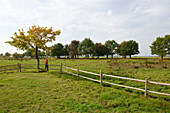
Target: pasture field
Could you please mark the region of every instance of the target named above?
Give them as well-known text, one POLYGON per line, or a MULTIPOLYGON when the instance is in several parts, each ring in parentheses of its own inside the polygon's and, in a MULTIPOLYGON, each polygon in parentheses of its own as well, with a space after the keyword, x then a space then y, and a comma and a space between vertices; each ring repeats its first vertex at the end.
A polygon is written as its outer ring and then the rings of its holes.
MULTIPOLYGON (((170 112, 170 97, 161 95, 148 93, 149 94, 148 98, 144 98, 144 92, 134 90, 115 86, 111 86, 106 84, 102 87, 97 83, 80 78, 78 81, 75 76, 64 73, 61 75, 59 71, 37 72, 37 70, 26 69, 22 69, 21 74, 16 71, 0 72, 0 112, 170 112)), ((49 64, 53 64, 60 65, 61 63, 65 66, 68 66, 76 69, 79 65, 79 69, 91 72, 99 73, 101 69, 103 73, 108 74, 132 78, 140 79, 144 80, 146 78, 150 81, 160 82, 165 83, 170 83, 170 60, 168 59, 161 61, 158 59, 151 58, 149 59, 122 59, 118 58, 110 59, 99 59, 101 60, 93 59, 61 59, 49 58, 49 64)), ((103 79, 107 81, 120 84, 144 89, 144 83, 137 82, 133 81, 110 78, 104 77, 103 79)), ((30 60, 0 60, 1 64, 0 65, 7 65, 20 63, 23 64, 36 64, 36 59, 30 60)), ((148 84, 148 89, 159 92, 170 93, 170 86, 165 86, 150 84, 148 84)), ((97 79, 100 78, 92 75, 80 73, 82 75, 97 79)), ((41 59, 39 63, 44 64, 45 59, 41 59)))

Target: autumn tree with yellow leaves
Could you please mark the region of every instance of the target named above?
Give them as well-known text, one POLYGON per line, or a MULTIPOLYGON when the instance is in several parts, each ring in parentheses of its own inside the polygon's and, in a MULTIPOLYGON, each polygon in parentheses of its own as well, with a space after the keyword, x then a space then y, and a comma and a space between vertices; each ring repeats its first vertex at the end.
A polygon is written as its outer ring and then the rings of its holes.
POLYGON ((45 51, 49 51, 50 48, 46 46, 48 45, 45 45, 49 42, 55 41, 56 37, 54 36, 59 35, 60 35, 61 31, 60 30, 54 31, 53 32, 52 27, 48 29, 47 27, 41 27, 34 25, 31 27, 29 27, 29 29, 26 35, 23 29, 19 29, 19 34, 16 33, 18 32, 15 32, 13 37, 11 37, 12 41, 8 41, 5 43, 9 43, 12 46, 16 47, 17 49, 24 50, 34 50, 37 61, 37 66, 39 72, 39 63, 38 50, 41 49, 45 51))

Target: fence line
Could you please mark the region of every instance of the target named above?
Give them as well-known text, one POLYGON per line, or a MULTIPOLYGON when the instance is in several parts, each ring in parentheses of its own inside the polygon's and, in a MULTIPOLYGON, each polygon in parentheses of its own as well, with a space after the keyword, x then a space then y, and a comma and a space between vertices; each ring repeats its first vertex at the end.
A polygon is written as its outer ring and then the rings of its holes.
MULTIPOLYGON (((14 70, 18 70, 18 72, 21 72, 22 67, 24 69, 37 69, 38 69, 38 72, 39 70, 40 69, 41 69, 42 70, 46 70, 44 68, 39 68, 39 69, 37 68, 38 67, 33 67, 34 65, 37 66, 37 64, 18 64, 20 63, 13 65, 8 65, 0 66, 0 68, 6 68, 14 66, 16 66, 16 68, 4 69, 0 69, 0 73, 2 71, 14 70), (24 67, 26 66, 33 66, 31 67, 24 67)), ((49 70, 58 70, 62 71, 61 67, 62 68, 62 66, 61 65, 63 64, 60 65, 55 65, 51 64, 47 66, 60 66, 60 68, 56 69, 58 68, 49 68, 49 70)), ((38 64, 41 65, 46 65, 44 64, 38 64)))
POLYGON ((17 64, 13 65, 9 65, 1 66, 0 67, 6 67, 13 66, 17 66, 17 64))
MULTIPOLYGON (((77 69, 72 68, 65 66, 62 65, 62 62, 61 65, 48 65, 51 66, 60 66, 60 68, 59 69, 53 68, 48 68, 51 70, 60 70, 60 74, 62 74, 62 72, 67 72, 65 73, 71 74, 77 76, 77 79, 79 79, 79 77, 80 77, 90 80, 97 82, 99 82, 102 87, 102 83, 104 83, 117 86, 133 89, 141 91, 144 91, 145 93, 145 97, 147 97, 147 92, 163 95, 170 96, 170 94, 166 93, 157 92, 153 91, 147 90, 147 83, 155 84, 159 85, 163 85, 170 86, 170 84, 166 83, 155 82, 153 81, 148 81, 146 77, 146 80, 143 80, 131 78, 116 76, 104 74, 103 75, 101 70, 100 69, 100 74, 95 73, 82 70, 81 69, 80 71, 78 66, 77 69), (145 84, 145 89, 142 89, 128 86, 112 83, 104 81, 102 81, 102 76, 106 76, 109 77, 122 79, 131 80, 139 82, 144 82, 145 84), (81 72, 94 75, 99 76, 100 76, 100 80, 98 80, 87 77, 80 75, 79 76, 79 72, 81 72), (64 70, 61 68, 71 69, 69 70, 77 71, 77 74, 72 73, 64 70)), ((18 72, 22 72, 21 71, 22 68, 29 69, 36 69, 38 68, 28 67, 22 67, 22 65, 38 65, 36 64, 19 64, 19 63, 15 65, 10 65, 0 66, 1 68, 5 68, 14 66, 18 66, 16 68, 4 69, 0 69, 0 73, 1 71, 14 70, 18 70, 18 72)), ((45 64, 41 64, 39 65, 43 65, 45 64)))
POLYGON ((170 96, 170 94, 166 93, 157 92, 153 91, 147 90, 147 83, 155 84, 159 85, 163 85, 170 86, 170 84, 166 83, 162 83, 151 81, 146 80, 148 79, 144 80, 143 80, 131 78, 116 76, 104 74, 103 75, 101 71, 100 70, 100 74, 95 73, 81 70, 78 70, 78 67, 77 68, 77 69, 72 68, 64 66, 62 67, 72 70, 77 71, 77 74, 72 73, 67 71, 63 71, 65 72, 76 76, 79 77, 81 77, 87 79, 98 82, 100 82, 101 87, 102 85, 102 83, 106 83, 112 85, 123 87, 137 90, 144 91, 145 93, 145 97, 147 97, 147 92, 158 94, 163 95, 170 96), (131 80, 139 82, 144 82, 145 84, 145 89, 142 89, 128 86, 117 84, 104 81, 102 81, 102 76, 104 76, 116 78, 122 79, 131 80), (83 76, 78 74, 78 71, 80 72, 83 72, 89 74, 100 76, 100 80, 97 80, 83 76))
POLYGON ((18 64, 14 64, 16 65, 8 65, 0 66, 1 70, 0 68, 0 72, 4 71, 13 70, 18 70, 18 64), (2 69, 3 68, 5 69, 2 69))

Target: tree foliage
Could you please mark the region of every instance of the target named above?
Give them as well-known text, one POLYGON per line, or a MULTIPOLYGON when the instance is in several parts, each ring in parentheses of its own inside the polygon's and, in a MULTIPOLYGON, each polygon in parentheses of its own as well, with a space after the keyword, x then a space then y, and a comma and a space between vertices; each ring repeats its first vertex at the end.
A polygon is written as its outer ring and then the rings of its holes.
POLYGON ((126 42, 125 41, 121 43, 118 50, 119 54, 120 55, 125 57, 129 55, 131 59, 131 55, 139 54, 139 50, 137 49, 139 49, 138 44, 136 41, 131 40, 126 42))
POLYGON ((120 44, 119 45, 117 49, 116 48, 116 52, 119 56, 120 55, 124 57, 127 57, 125 56, 120 52, 121 50, 122 45, 127 42, 125 41, 124 41, 120 44))
POLYGON ((12 53, 12 57, 15 59, 24 57, 23 56, 23 54, 20 54, 16 52, 13 54, 12 53))
POLYGON ((169 55, 170 55, 170 35, 165 35, 165 37, 157 37, 157 38, 152 44, 150 47, 151 49, 151 54, 155 54, 161 56, 162 60, 164 56, 169 55))
POLYGON ((82 55, 87 55, 85 56, 93 55, 94 51, 94 45, 93 41, 89 38, 85 38, 80 44, 78 48, 78 52, 82 55))
POLYGON ((39 70, 39 65, 38 50, 41 49, 45 51, 48 51, 49 47, 47 47, 46 43, 50 42, 55 41, 56 35, 60 35, 60 30, 54 31, 53 32, 52 27, 48 29, 47 27, 41 27, 34 25, 31 27, 29 27, 29 29, 26 35, 23 29, 19 29, 19 34, 16 32, 15 32, 13 37, 11 37, 12 41, 9 41, 5 42, 10 44, 10 45, 15 47, 21 50, 24 50, 33 49, 35 52, 37 60, 37 67, 39 70))
POLYGON ((65 54, 64 55, 68 57, 66 58, 69 58, 69 54, 67 50, 68 50, 69 45, 67 43, 64 47, 65 54))
POLYGON ((51 56, 57 56, 57 58, 61 58, 59 57, 66 54, 65 53, 64 46, 60 43, 53 45, 51 49, 51 56))
POLYGON ((101 56, 105 55, 106 51, 105 53, 105 49, 104 45, 103 45, 100 43, 96 43, 94 46, 94 55, 97 56, 98 59, 100 55, 101 56))
POLYGON ((71 57, 72 58, 74 58, 75 56, 75 59, 77 54, 78 56, 78 51, 79 41, 73 40, 72 42, 71 40, 71 44, 68 46, 67 50, 69 54, 71 57))
POLYGON ((8 51, 7 53, 6 51, 5 56, 10 56, 11 55, 8 51))
POLYGON ((113 55, 116 53, 116 49, 117 49, 119 45, 118 44, 115 40, 110 40, 106 41, 104 45, 106 49, 105 49, 107 57, 108 59, 108 55, 112 55, 111 56, 113 59, 113 55))

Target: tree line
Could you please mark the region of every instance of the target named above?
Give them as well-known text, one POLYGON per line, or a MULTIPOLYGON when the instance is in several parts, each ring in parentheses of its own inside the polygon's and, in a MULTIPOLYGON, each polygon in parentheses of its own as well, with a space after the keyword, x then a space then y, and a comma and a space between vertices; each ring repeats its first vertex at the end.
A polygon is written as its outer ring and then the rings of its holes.
POLYGON ((69 44, 64 45, 60 43, 54 44, 51 48, 51 50, 49 54, 52 56, 58 56, 56 57, 60 58, 60 56, 67 56, 67 58, 78 58, 80 56, 84 56, 86 58, 94 58, 96 56, 98 59, 101 56, 106 56, 107 59, 109 55, 113 58, 113 55, 117 54, 123 56, 125 58, 127 57, 125 56, 130 56, 131 59, 131 55, 139 54, 138 45, 138 43, 137 42, 132 40, 128 41, 125 41, 120 44, 119 44, 114 40, 109 40, 104 43, 105 44, 99 43, 95 43, 89 38, 85 38, 82 42, 75 40, 71 41, 71 43, 69 44))
MULTIPOLYGON (((34 25, 34 26, 30 27, 26 35, 23 29, 19 29, 19 33, 18 35, 16 31, 13 37, 11 37, 12 41, 8 41, 5 43, 8 43, 13 46, 21 50, 26 50, 26 52, 21 55, 22 54, 15 53, 14 52, 13 57, 23 57, 25 56, 36 57, 38 62, 39 62, 39 60, 38 56, 57 56, 59 59, 61 56, 65 56, 68 58, 78 58, 79 56, 83 56, 86 58, 94 58, 95 56, 98 58, 101 56, 106 56, 107 59, 109 55, 112 59, 114 54, 116 54, 121 56, 125 58, 128 56, 131 58, 132 55, 139 54, 139 44, 135 41, 134 40, 124 41, 123 42, 119 44, 114 40, 109 40, 104 43, 105 44, 99 43, 94 43, 90 38, 86 38, 82 41, 81 42, 76 40, 71 41, 71 43, 69 44, 64 45, 61 43, 54 44, 53 46, 49 47, 47 47, 45 43, 54 41, 56 37, 56 35, 60 35, 61 31, 60 30, 54 31, 53 32, 52 27, 48 29, 47 28, 47 27, 38 27, 34 25)), ((163 37, 157 37, 157 39, 152 43, 150 47, 151 49, 151 53, 154 54, 159 55, 163 60, 163 56, 170 55, 170 35, 166 35, 163 37)), ((6 56, 10 56, 10 53, 6 52, 8 53, 5 53, 6 56)), ((4 54, 0 54, 1 56, 4 54)))

